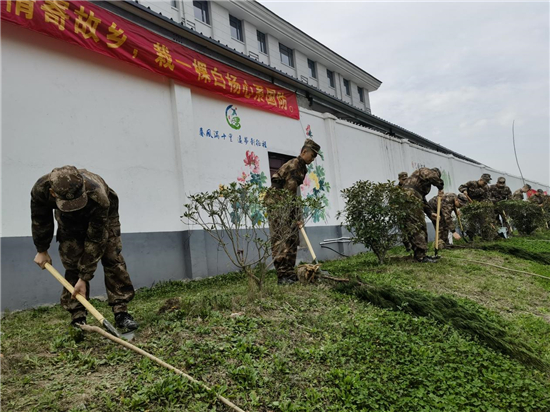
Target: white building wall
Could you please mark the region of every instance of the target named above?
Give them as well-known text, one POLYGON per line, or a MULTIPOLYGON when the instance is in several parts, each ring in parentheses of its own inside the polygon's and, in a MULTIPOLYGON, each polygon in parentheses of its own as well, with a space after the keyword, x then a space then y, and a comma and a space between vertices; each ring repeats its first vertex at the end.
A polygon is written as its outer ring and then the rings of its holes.
MULTIPOLYGON (((167 0, 157 1, 140 1, 138 2, 143 6, 148 7, 153 11, 157 13, 161 13, 163 16, 174 19, 176 21, 180 22, 180 12, 176 9, 171 6, 171 1, 167 0)), ((179 5, 181 8, 181 3, 179 5)))
POLYGON ((2 198, 2 236, 30 236, 30 189, 39 177, 62 165, 72 164, 102 175, 119 196, 122 228, 125 232, 172 231, 180 229, 178 197, 179 184, 176 171, 169 85, 167 79, 108 57, 8 24, 2 24, 2 134, 3 138, 2 165, 2 192, 11 194, 2 198))
POLYGON ((308 81, 309 79, 309 71, 307 61, 307 57, 302 53, 295 49, 294 53, 295 61, 295 65, 298 79, 302 80, 302 76, 304 76, 308 81))

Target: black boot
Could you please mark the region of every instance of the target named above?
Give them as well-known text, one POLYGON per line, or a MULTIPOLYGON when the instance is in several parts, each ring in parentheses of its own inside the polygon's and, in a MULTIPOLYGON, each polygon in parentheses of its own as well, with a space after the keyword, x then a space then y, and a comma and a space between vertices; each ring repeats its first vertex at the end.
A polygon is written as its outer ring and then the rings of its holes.
POLYGON ((116 327, 122 329, 134 330, 138 328, 140 326, 139 325, 128 312, 120 312, 115 314, 115 319, 116 327))
POLYGON ((80 331, 81 330, 79 326, 77 325, 85 325, 87 324, 86 319, 86 317, 80 317, 73 319, 71 322, 71 326, 76 329, 80 331))

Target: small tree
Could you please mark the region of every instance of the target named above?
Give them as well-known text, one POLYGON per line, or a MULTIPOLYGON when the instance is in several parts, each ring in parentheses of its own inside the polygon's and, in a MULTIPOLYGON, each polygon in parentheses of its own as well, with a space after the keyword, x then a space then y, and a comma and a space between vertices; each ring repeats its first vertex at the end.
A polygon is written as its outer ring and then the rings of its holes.
POLYGON ((516 228, 521 235, 531 235, 538 227, 545 227, 545 221, 544 210, 539 206, 528 201, 516 200, 502 201, 498 205, 506 214, 511 221, 510 223, 516 228))
POLYGON ((465 230, 471 237, 478 236, 483 240, 490 241, 495 239, 498 235, 498 230, 496 226, 496 215, 494 206, 492 202, 479 202, 475 201, 460 209, 463 223, 465 230))
POLYGON ((262 188, 252 183, 243 184, 234 182, 227 186, 221 186, 218 190, 189 195, 190 203, 185 205, 184 217, 191 223, 199 226, 215 239, 233 264, 248 276, 261 291, 268 269, 272 262, 268 217, 273 230, 277 232, 279 239, 291 236, 296 229, 296 217, 301 214, 301 218, 304 223, 310 218, 311 214, 319 208, 319 201, 313 198, 302 199, 282 190, 270 188, 262 188))
POLYGON ((422 206, 419 200, 407 194, 392 182, 382 183, 377 183, 369 181, 358 181, 351 187, 341 191, 346 203, 344 210, 338 212, 337 217, 341 219, 343 215, 345 228, 352 233, 352 239, 354 243, 361 243, 373 251, 382 265, 384 263, 387 252, 393 247, 405 236, 399 228, 404 228, 410 214, 419 212, 422 206))

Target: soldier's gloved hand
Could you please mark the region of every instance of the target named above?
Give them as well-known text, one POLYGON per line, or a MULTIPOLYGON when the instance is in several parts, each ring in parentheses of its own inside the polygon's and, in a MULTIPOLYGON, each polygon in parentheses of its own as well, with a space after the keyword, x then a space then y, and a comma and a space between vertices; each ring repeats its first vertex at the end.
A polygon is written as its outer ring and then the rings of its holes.
POLYGON ((438 191, 438 196, 443 196, 444 194, 444 190, 442 189, 438 191))
POLYGON ((431 215, 431 219, 434 221, 438 220, 437 219, 437 215, 436 213, 432 213, 431 215))
POLYGON ((301 220, 297 220, 299 221, 296 221, 296 224, 298 228, 301 228, 303 226, 303 222, 301 220))
POLYGON ((461 238, 461 236, 457 233, 455 232, 452 234, 453 238, 453 239, 458 240, 462 239, 461 238))
POLYGON ((34 261, 41 269, 45 269, 45 264, 47 263, 52 264, 52 260, 50 256, 46 250, 45 252, 41 252, 37 253, 34 259, 34 261))
POLYGON ((72 298, 75 299, 77 294, 79 294, 85 297, 86 295, 86 282, 81 279, 79 279, 74 287, 74 291, 72 295, 72 298))

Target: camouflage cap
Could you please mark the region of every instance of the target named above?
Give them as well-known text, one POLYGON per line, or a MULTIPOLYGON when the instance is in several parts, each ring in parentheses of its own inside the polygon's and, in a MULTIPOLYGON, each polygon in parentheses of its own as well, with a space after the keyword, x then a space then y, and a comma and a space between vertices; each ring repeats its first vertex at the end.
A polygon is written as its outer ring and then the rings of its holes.
POLYGON ((439 175, 440 178, 441 176, 441 170, 439 168, 435 167, 435 168, 430 169, 434 171, 439 175))
POLYGON ((486 173, 482 174, 482 175, 480 179, 486 181, 488 183, 492 180, 491 175, 486 173))
POLYGON ((398 178, 406 178, 408 177, 408 173, 406 172, 402 172, 398 174, 398 178))
POLYGON ((541 189, 539 189, 538 188, 537 193, 542 194, 545 192, 541 189))
POLYGON ((524 187, 525 188, 528 190, 531 190, 531 186, 529 184, 525 184, 524 187))
POLYGON ((307 138, 309 139, 306 139, 303 146, 311 150, 316 154, 318 154, 320 149, 320 145, 319 145, 311 139, 307 138))
POLYGON ((497 183, 505 184, 506 183, 506 179, 503 177, 499 177, 497 181, 497 183))
POLYGON ((57 207, 63 212, 71 212, 81 209, 86 206, 88 199, 85 189, 84 179, 76 167, 68 165, 62 167, 53 169, 49 176, 51 187, 56 196, 55 196, 57 207))
POLYGON ((457 195, 457 198, 460 204, 463 205, 467 204, 468 203, 468 199, 467 198, 464 194, 461 193, 457 195))

